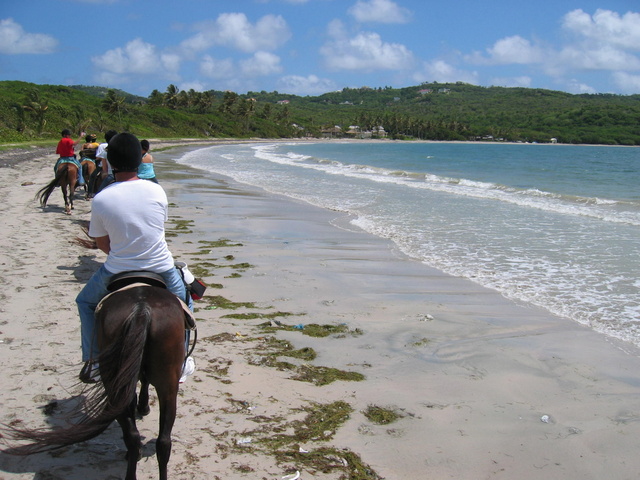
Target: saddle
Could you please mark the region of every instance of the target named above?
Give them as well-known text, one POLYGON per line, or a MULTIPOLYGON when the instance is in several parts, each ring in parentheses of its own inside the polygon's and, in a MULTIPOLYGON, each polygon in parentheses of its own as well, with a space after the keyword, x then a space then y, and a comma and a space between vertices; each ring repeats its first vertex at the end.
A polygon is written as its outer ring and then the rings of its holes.
POLYGON ((80 155, 83 160, 91 160, 95 162, 96 158, 96 153, 97 149, 95 148, 85 148, 80 151, 80 155))
MULTIPOLYGON (((107 288, 110 293, 102 299, 96 308, 96 312, 101 308, 104 301, 114 293, 120 290, 141 286, 153 286, 166 289, 166 283, 161 275, 147 271, 129 271, 114 275, 107 286, 107 288)), ((195 330, 196 326, 195 317, 185 302, 181 299, 176 297, 180 303, 185 314, 185 328, 189 330, 195 330)))
POLYGON ((112 278, 106 288, 111 292, 113 292, 135 283, 142 283, 146 285, 159 287, 162 288, 166 288, 166 283, 161 275, 153 272, 145 271, 128 271, 115 274, 112 278))

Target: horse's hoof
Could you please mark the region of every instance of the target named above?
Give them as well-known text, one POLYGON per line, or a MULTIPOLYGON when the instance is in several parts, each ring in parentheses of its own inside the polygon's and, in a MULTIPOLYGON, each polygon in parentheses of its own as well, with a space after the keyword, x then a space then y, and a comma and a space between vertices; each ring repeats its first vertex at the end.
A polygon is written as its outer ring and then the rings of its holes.
POLYGON ((139 407, 138 410, 138 414, 142 417, 149 415, 150 411, 150 407, 148 406, 147 406, 143 408, 139 407))

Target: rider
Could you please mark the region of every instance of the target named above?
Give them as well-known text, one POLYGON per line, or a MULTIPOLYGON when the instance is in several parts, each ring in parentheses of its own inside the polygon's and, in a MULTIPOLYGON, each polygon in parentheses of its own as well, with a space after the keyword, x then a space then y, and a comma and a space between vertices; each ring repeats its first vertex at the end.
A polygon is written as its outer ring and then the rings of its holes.
POLYGON ((96 271, 76 298, 81 322, 82 359, 85 363, 81 372, 80 379, 85 382, 95 381, 97 370, 98 347, 96 342, 94 312, 101 299, 108 294, 107 285, 115 274, 128 271, 149 271, 161 274, 169 290, 188 303, 189 307, 193 310, 192 298, 186 294, 185 284, 179 272, 174 266, 174 260, 165 240, 164 224, 168 219, 168 202, 166 194, 160 185, 137 178, 137 170, 142 158, 140 141, 133 135, 126 132, 113 136, 108 145, 108 158, 114 172, 116 182, 108 186, 95 197, 92 206, 89 235, 95 239, 97 245, 107 256, 105 263, 96 271))
POLYGON ((96 153, 99 145, 96 141, 96 135, 92 134, 87 134, 85 137, 85 141, 79 153, 80 158, 81 170, 79 173, 80 178, 86 179, 88 190, 87 189, 88 198, 92 198, 91 185, 90 172, 94 172, 96 164, 96 153), (91 168, 90 164, 94 164, 91 168))
POLYGON ((99 184, 94 185, 91 192, 92 194, 96 194, 109 184, 113 183, 114 179, 109 163, 107 159, 108 155, 106 150, 109 142, 118 132, 114 130, 108 130, 105 134, 105 142, 101 143, 98 148, 96 154, 96 163, 98 168, 96 170, 98 178, 95 180, 99 180, 99 184))
POLYGON ((138 170, 138 177, 147 180, 158 183, 155 174, 152 155, 149 152, 150 148, 150 144, 148 140, 144 139, 140 141, 142 150, 143 155, 142 158, 142 162, 138 170))
POLYGON ((54 173, 57 172, 58 166, 62 163, 73 163, 78 169, 78 185, 84 185, 84 180, 81 173, 81 166, 76 158, 75 151, 75 147, 78 142, 71 139, 71 131, 65 128, 61 133, 62 138, 58 143, 56 150, 56 153, 59 157, 54 167, 54 173))
POLYGON ((91 160, 95 162, 97 149, 98 149, 99 145, 96 141, 96 134, 87 134, 85 138, 85 142, 82 146, 80 153, 81 161, 85 159, 91 160))

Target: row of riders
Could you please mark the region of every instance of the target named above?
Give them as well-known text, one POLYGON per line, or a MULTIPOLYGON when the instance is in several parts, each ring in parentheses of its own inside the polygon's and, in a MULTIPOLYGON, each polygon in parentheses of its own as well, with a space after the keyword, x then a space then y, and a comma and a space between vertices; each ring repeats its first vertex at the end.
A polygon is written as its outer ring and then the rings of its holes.
POLYGON ((193 371, 194 363, 191 355, 197 336, 192 301, 201 297, 194 285, 198 283, 181 262, 175 262, 166 242, 164 224, 168 218, 168 200, 165 192, 155 179, 148 143, 128 133, 106 132, 105 143, 97 145, 95 135, 86 135, 78 161, 74 149, 81 142, 71 139, 71 131, 64 130, 56 152, 60 157, 55 169, 55 179, 37 193, 43 207, 54 188, 60 186, 64 196, 66 213, 70 214, 76 183, 86 183, 89 196, 103 190, 93 199, 88 234, 97 248, 107 254, 106 260, 91 277, 76 298, 80 318, 83 367, 79 379, 87 384, 86 403, 73 412, 67 426, 51 430, 22 428, 18 425, 0 425, 0 441, 9 444, 6 453, 25 455, 57 449, 90 439, 100 434, 115 420, 120 424, 127 449, 127 465, 126 480, 136 480, 136 464, 141 455, 142 438, 136 426, 136 416, 149 414, 149 385, 155 386, 159 409, 159 433, 156 444, 160 480, 167 480, 167 466, 171 452, 171 432, 175 420, 179 385, 193 371), (16 441, 29 442, 19 446, 16 441))
MULTIPOLYGON (((85 190, 87 199, 93 198, 100 190, 115 180, 110 165, 106 159, 108 143, 118 132, 110 130, 105 133, 105 142, 98 144, 96 135, 83 133, 78 141, 71 139, 71 130, 65 129, 61 133, 62 137, 57 146, 56 153, 59 157, 54 167, 54 173, 56 178, 54 187, 48 190, 46 188, 40 198, 42 206, 46 206, 49 195, 56 186, 62 187, 62 192, 65 204, 65 213, 70 214, 73 207, 73 199, 76 188, 81 187, 85 190), (75 152, 76 145, 80 144, 83 135, 85 140, 77 156, 75 152)), ((142 160, 137 177, 158 183, 156 179, 153 167, 153 158, 149 153, 150 143, 146 140, 141 140, 142 160)))

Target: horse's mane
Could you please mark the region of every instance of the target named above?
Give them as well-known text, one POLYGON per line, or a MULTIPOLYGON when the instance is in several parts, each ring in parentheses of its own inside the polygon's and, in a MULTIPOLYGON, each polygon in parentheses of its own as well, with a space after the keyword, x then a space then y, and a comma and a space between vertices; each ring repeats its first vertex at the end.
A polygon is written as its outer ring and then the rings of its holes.
POLYGON ((88 222, 84 222, 81 225, 81 229, 85 236, 85 237, 76 236, 71 242, 87 249, 98 249, 97 245, 94 238, 89 236, 88 231, 89 229, 88 222))

